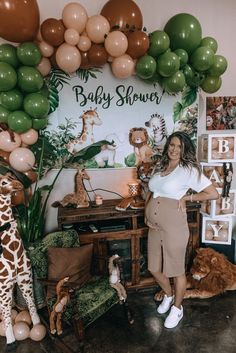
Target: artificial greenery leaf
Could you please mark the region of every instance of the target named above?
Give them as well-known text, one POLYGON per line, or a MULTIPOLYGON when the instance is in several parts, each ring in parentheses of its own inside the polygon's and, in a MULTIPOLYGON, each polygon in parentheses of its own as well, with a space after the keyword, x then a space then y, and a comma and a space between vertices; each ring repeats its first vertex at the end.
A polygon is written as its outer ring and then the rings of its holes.
POLYGON ((90 159, 92 158, 100 152, 101 152, 103 144, 104 145, 113 145, 114 143, 114 141, 110 142, 106 140, 101 140, 86 147, 82 149, 69 158, 68 162, 71 163, 80 163, 81 161, 85 161, 90 159))

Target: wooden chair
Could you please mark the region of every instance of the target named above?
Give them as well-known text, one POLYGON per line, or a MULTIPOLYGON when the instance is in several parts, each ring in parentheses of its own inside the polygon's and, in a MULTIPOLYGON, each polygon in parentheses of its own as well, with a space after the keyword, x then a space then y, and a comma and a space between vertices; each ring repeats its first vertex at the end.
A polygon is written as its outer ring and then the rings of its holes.
MULTIPOLYGON (((72 291, 69 302, 66 306, 62 316, 63 333, 60 335, 53 335, 50 331, 49 318, 57 298, 55 294, 51 297, 47 297, 46 292, 49 287, 55 287, 59 281, 48 280, 47 275, 47 251, 49 247, 54 247, 61 248, 66 247, 68 248, 79 247, 79 238, 76 230, 69 230, 52 233, 46 236, 40 244, 32 251, 30 255, 33 268, 38 268, 37 276, 43 284, 45 289, 46 307, 39 310, 41 319, 48 329, 49 335, 57 347, 65 353, 72 353, 77 352, 66 344, 66 335, 74 333, 78 343, 78 347, 79 351, 83 351, 85 333, 85 329, 92 323, 115 305, 119 303, 121 308, 124 312, 126 320, 130 325, 134 322, 132 314, 129 308, 127 299, 121 301, 115 289, 110 286, 108 271, 105 274, 93 276, 89 282, 83 285, 79 285, 75 282, 65 282, 64 288, 72 291)), ((121 282, 126 289, 122 266, 122 258, 114 259, 114 264, 118 266, 120 272, 121 282)), ((105 261, 107 269, 109 257, 100 257, 98 262, 105 261)), ((93 258, 93 261, 98 260, 93 258)))

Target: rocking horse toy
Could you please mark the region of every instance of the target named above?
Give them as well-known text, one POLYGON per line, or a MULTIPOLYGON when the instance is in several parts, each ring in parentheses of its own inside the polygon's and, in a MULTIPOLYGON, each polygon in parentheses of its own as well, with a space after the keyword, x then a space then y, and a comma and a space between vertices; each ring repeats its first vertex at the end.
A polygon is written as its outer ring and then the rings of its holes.
POLYGON ((7 173, 5 176, 0 176, 0 238, 1 242, 0 271, 0 308, 5 328, 7 344, 7 350, 14 349, 16 345, 16 341, 13 330, 11 313, 14 285, 17 283, 27 304, 33 325, 39 324, 40 321, 34 301, 32 283, 32 277, 30 260, 28 258, 21 239, 17 229, 17 223, 14 218, 11 206, 11 196, 14 191, 21 190, 23 189, 23 185, 17 180, 7 173))

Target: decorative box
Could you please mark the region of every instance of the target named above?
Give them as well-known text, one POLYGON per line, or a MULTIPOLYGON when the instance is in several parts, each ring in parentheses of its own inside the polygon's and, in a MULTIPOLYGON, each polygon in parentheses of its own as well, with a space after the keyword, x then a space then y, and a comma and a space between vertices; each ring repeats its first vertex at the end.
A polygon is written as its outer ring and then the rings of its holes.
MULTIPOLYGON (((217 200, 211 200, 203 201, 201 205, 201 213, 205 214, 211 217, 220 216, 218 217, 233 216, 236 214, 236 190, 230 190, 228 198, 224 197, 225 198, 221 197, 217 200)), ((222 189, 217 189, 220 195, 221 195, 222 191, 222 189)))
POLYGON ((231 244, 232 234, 232 218, 230 217, 216 217, 212 218, 203 216, 202 221, 202 242, 205 243, 223 244, 227 244, 229 245, 231 244))
POLYGON ((236 134, 208 134, 206 135, 201 135, 199 143, 199 160, 205 162, 209 163, 220 162, 236 162, 236 134))
POLYGON ((201 163, 201 164, 204 175, 208 177, 211 181, 213 185, 217 188, 221 188, 223 187, 224 177, 223 167, 223 163, 203 163, 205 162, 201 163))

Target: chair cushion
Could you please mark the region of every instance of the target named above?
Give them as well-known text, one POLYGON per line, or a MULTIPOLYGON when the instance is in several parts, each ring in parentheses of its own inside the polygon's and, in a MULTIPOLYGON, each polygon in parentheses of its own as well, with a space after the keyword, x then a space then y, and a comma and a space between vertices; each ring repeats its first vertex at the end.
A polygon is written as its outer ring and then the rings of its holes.
MULTIPOLYGON (((79 286, 83 285, 90 280, 92 276, 90 272, 93 249, 93 244, 89 244, 76 248, 55 248, 57 247, 48 248, 48 279, 58 281, 66 276, 70 277, 69 281, 78 283, 78 287, 79 286)), ((55 289, 48 287, 47 296, 50 297, 55 294, 55 289)))
MULTIPOLYGON (((119 299, 116 290, 112 288, 109 283, 109 279, 106 277, 95 278, 91 281, 86 284, 81 288, 76 290, 72 297, 63 314, 63 318, 68 324, 72 324, 72 319, 81 317, 82 321, 85 328, 111 308, 114 304, 118 303, 119 299)), ((51 309, 56 300, 56 297, 54 297, 49 299, 48 303, 51 309)))

